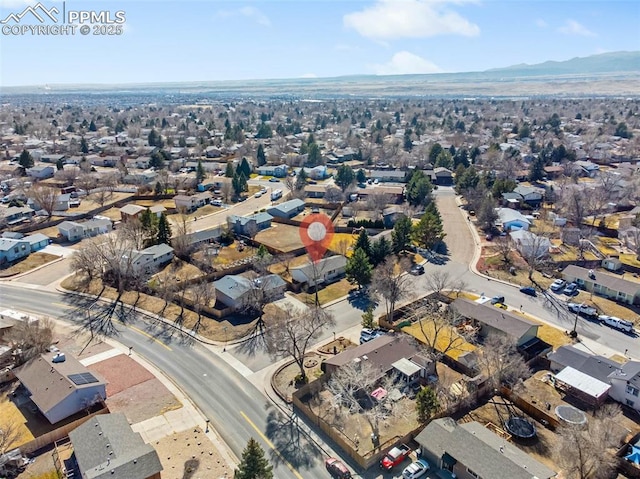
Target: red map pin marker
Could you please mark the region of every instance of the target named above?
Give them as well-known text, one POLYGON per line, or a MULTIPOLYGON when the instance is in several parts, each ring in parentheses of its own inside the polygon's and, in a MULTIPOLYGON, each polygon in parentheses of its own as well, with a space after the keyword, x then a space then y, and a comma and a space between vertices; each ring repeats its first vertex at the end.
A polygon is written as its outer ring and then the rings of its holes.
POLYGON ((313 213, 305 218, 302 222, 299 228, 300 237, 309 255, 314 263, 322 259, 332 240, 334 232, 332 221, 327 215, 319 213, 313 213))

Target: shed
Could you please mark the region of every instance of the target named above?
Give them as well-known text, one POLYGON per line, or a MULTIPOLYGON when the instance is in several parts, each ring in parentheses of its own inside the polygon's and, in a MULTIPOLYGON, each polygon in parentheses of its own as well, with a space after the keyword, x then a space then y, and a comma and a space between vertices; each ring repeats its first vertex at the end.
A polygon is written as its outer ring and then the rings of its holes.
POLYGON ((557 387, 566 388, 567 392, 588 403, 594 405, 602 405, 608 396, 610 385, 579 371, 571 367, 567 366, 559 373, 555 377, 557 387))

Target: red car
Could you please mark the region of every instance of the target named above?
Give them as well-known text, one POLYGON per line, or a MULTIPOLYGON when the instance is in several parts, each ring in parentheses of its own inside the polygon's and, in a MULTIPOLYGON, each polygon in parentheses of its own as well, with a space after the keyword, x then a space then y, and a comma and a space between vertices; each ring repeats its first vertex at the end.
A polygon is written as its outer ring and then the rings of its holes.
POLYGON ((400 464, 410 455, 411 449, 409 446, 403 444, 390 449, 387 453, 382 459, 380 463, 381 467, 386 470, 389 470, 396 466, 400 464))
POLYGON ((352 475, 344 463, 339 460, 335 458, 330 457, 325 460, 325 466, 327 470, 333 478, 338 479, 351 479, 352 475))

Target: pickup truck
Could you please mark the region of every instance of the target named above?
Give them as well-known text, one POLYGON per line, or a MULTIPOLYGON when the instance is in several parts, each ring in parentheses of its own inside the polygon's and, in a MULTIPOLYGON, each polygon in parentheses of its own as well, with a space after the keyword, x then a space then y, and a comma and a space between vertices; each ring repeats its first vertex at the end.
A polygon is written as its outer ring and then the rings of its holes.
POLYGON ((411 452, 411 448, 405 444, 401 444, 401 445, 394 447, 388 451, 386 455, 382 459, 380 463, 381 467, 386 470, 390 470, 394 467, 400 464, 408 457, 411 452))
POLYGON ((591 318, 595 318, 599 315, 595 308, 582 304, 568 303, 568 308, 570 312, 581 314, 579 315, 591 318))

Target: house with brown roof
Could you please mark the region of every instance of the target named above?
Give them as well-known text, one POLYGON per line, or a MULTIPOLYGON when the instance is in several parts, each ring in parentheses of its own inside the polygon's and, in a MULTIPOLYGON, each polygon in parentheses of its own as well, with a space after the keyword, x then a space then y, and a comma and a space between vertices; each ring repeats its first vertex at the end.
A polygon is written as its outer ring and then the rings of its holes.
POLYGON ((133 431, 123 413, 114 414, 96 415, 69 433, 69 437, 73 446, 72 462, 74 475, 86 479, 160 479, 163 468, 157 453, 151 445, 145 443, 139 433, 133 431))
POLYGON ((378 371, 380 378, 390 374, 396 374, 407 382, 435 374, 435 362, 425 354, 419 343, 411 336, 404 334, 386 334, 353 348, 348 349, 328 359, 321 364, 325 373, 330 374, 334 372, 347 364, 355 362, 367 363, 374 371, 378 371))
POLYGON ((127 221, 138 218, 141 213, 147 209, 143 206, 132 204, 128 204, 119 209, 121 216, 122 223, 127 221))
POLYGON ((15 374, 28 393, 31 400, 52 425, 97 403, 106 399, 106 382, 97 375, 91 372, 75 358, 62 352, 47 352, 29 361, 18 369, 15 374))
POLYGON ((627 280, 622 277, 597 271, 590 270, 574 265, 568 265, 562 272, 563 278, 568 282, 576 282, 582 289, 602 296, 629 304, 636 304, 640 302, 640 283, 627 280))

